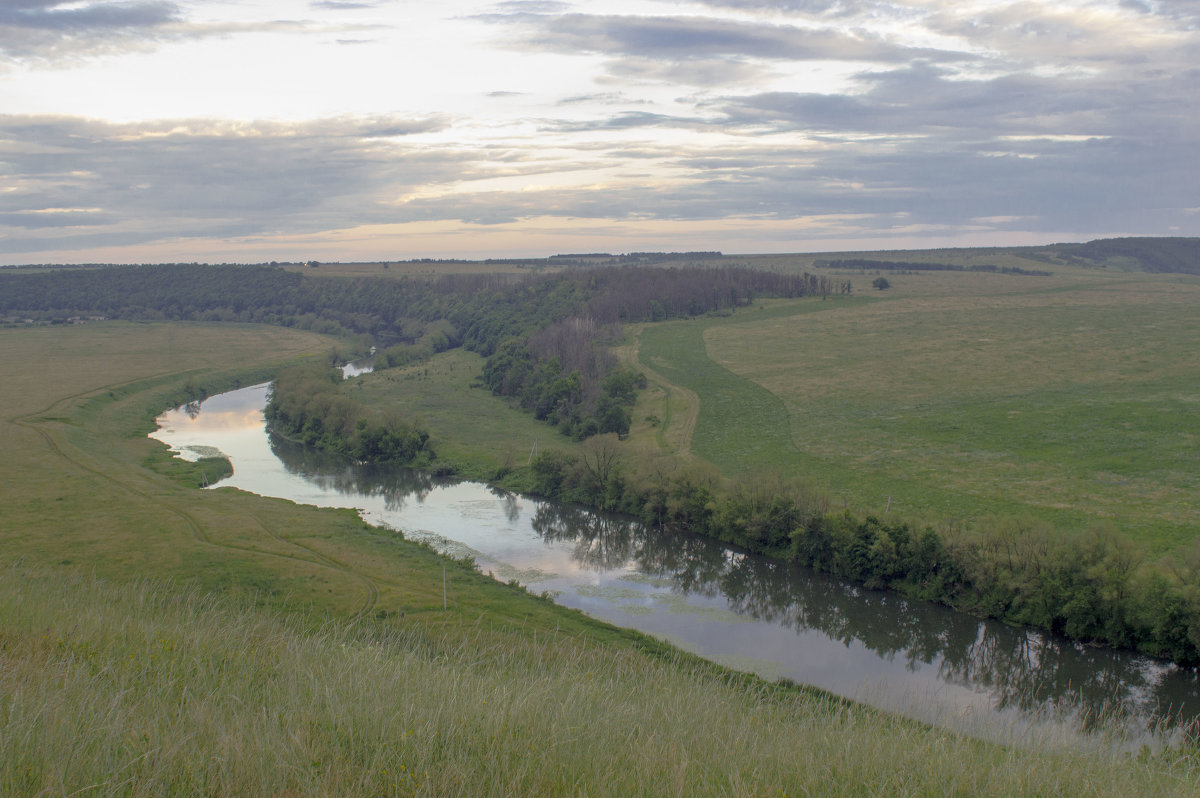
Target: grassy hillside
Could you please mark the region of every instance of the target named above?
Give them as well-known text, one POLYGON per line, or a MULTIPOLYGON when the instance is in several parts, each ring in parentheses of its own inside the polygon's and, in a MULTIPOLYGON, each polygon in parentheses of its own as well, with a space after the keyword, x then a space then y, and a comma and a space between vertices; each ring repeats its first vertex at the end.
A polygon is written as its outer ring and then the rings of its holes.
POLYGON ((1029 271, 1047 270, 1058 273, 1083 268, 1096 271, 1200 274, 1200 237, 1128 237, 1095 240, 1084 243, 1061 243, 1035 246, 1007 247, 944 248, 925 250, 906 250, 739 256, 754 267, 790 270, 799 267, 812 269, 824 261, 873 260, 962 266, 966 269, 1019 269, 1029 271))
POLYGON ((372 795, 930 795, 1187 795, 1199 783, 1186 760, 1101 754, 1052 745, 1034 751, 973 742, 838 701, 730 677, 684 658, 652 658, 631 649, 546 633, 537 638, 480 627, 449 631, 426 627, 330 624, 318 627, 222 598, 134 583, 122 585, 6 567, 0 580, 0 619, 5 667, 0 673, 0 789, 7 795, 61 794, 372 795))
POLYGON ((1071 529, 1105 521, 1161 554, 1191 543, 1200 524, 1200 512, 1192 499, 1200 488, 1196 459, 1195 407, 1200 398, 1200 356, 1193 343, 1200 338, 1200 282, 1190 277, 1067 272, 1050 278, 966 273, 891 274, 892 290, 871 292, 869 303, 802 301, 743 311, 725 319, 701 319, 648 327, 640 335, 639 360, 669 383, 699 395, 699 413, 690 450, 730 475, 781 470, 806 477, 852 507, 942 523, 955 523, 992 516, 1026 516, 1071 529))
POLYGON ((735 675, 516 591, 340 513, 226 491, 197 491, 160 472, 162 447, 144 437, 150 417, 183 391, 217 387, 328 347, 327 338, 288 330, 247 326, 104 324, 0 331, 3 463, 0 538, 0 788, 5 794, 495 794, 1071 794, 1191 794, 1199 783, 1189 757, 1133 757, 1061 744, 1032 749, 974 742, 810 692, 775 687, 735 675), (441 609, 442 568, 448 564, 456 601, 441 609))

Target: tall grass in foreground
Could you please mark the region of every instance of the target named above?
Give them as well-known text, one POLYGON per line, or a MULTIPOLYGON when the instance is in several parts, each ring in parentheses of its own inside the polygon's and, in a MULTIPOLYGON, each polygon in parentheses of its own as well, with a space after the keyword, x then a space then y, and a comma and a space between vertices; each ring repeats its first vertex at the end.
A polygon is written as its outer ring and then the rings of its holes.
POLYGON ((1081 795, 1194 794, 1200 783, 1193 760, 1176 756, 1137 757, 1064 749, 1032 752, 976 742, 839 701, 727 676, 687 658, 665 662, 630 648, 602 647, 577 639, 537 637, 471 627, 392 629, 371 626, 308 628, 304 618, 284 617, 227 600, 145 583, 123 586, 7 566, 0 574, 0 794, 9 795, 595 795, 759 795, 1054 794, 1081 795))

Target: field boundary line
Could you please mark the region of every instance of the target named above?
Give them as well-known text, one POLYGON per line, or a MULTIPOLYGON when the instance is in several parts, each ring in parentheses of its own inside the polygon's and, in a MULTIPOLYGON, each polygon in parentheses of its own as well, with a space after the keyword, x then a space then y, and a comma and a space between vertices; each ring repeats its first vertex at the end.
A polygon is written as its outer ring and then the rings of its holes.
POLYGON ((641 330, 637 330, 634 342, 628 347, 630 360, 646 373, 647 377, 664 389, 664 414, 661 427, 656 434, 660 449, 689 461, 695 459, 690 448, 700 411, 700 398, 697 393, 667 380, 663 375, 645 362, 641 356, 641 330), (685 411, 682 415, 679 431, 680 440, 673 452, 667 438, 669 429, 675 418, 673 410, 675 404, 672 400, 672 392, 678 392, 682 398, 682 404, 685 411))

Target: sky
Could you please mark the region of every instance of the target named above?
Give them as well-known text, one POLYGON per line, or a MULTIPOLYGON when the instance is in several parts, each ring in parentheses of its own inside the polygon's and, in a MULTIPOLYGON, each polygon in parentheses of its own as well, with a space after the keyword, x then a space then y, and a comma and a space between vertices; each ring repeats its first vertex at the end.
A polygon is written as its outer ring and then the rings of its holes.
POLYGON ((440 0, 0 0, 0 264, 96 262, 219 262, 401 260, 420 258, 542 257, 558 253, 719 250, 729 254, 1037 244, 1127 235, 1200 236, 1200 0, 594 0, 590 2, 440 0))

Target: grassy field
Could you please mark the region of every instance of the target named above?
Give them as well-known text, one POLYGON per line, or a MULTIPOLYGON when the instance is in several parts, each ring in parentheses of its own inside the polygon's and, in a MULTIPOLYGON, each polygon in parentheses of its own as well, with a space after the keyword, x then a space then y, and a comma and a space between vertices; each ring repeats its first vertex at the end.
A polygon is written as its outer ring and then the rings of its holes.
MULTIPOLYGON (((328 348, 332 341, 311 334, 253 325, 109 324, 0 330, 0 394, 3 398, 0 532, 0 793, 57 795, 640 794, 1067 794, 1072 795, 1193 794, 1200 780, 1190 756, 1131 756, 1064 743, 1033 748, 978 743, 808 691, 776 687, 736 675, 532 597, 362 523, 350 513, 297 506, 227 490, 199 491, 182 486, 177 467, 163 469, 162 446, 145 438, 150 419, 189 386, 221 387, 328 348), (456 601, 441 608, 442 567, 449 567, 456 601)), ((494 412, 491 396, 458 388, 479 414, 494 412)), ((492 438, 497 455, 516 445, 485 425, 471 435, 492 438)), ((452 386, 472 364, 451 362, 442 375, 452 386)), ((496 416, 513 441, 529 435, 496 416)))
POLYGON ((553 429, 486 390, 472 386, 481 373, 484 358, 462 349, 452 349, 416 366, 380 371, 355 380, 349 396, 370 405, 392 407, 406 417, 418 419, 429 431, 439 464, 452 466, 462 475, 486 480, 510 469, 527 465, 536 446, 538 450, 572 448, 573 443, 553 429))
POLYGON ((852 508, 939 523, 958 523, 993 516, 1024 515, 1070 529, 1106 522, 1161 553, 1191 544, 1200 526, 1197 409, 1200 402, 1200 280, 1183 276, 1103 273, 1061 269, 1052 277, 947 272, 889 276, 891 291, 858 291, 874 301, 805 300, 740 311, 731 318, 684 321, 646 327, 637 344, 639 361, 662 378, 666 392, 681 389, 698 396, 699 409, 689 451, 732 475, 769 471, 802 475, 852 508))
POLYGON ((156 589, 144 583, 118 585, 9 567, 0 576, 0 627, 4 632, 4 669, 0 671, 0 788, 5 794, 406 795, 597 795, 1188 795, 1199 784, 1188 760, 1106 754, 1050 745, 1035 751, 980 743, 904 722, 839 701, 730 677, 685 658, 651 658, 629 647, 602 646, 561 635, 517 636, 482 627, 453 633, 427 627, 330 624, 317 628, 224 598, 156 589))

